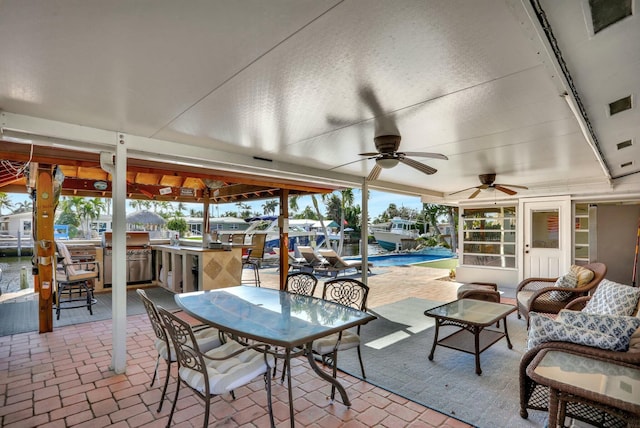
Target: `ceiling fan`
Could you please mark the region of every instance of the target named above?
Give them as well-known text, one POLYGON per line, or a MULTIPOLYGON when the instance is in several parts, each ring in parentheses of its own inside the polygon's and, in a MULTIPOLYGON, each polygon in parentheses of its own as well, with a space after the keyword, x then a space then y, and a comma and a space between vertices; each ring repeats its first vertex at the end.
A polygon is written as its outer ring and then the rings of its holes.
POLYGON ((509 188, 510 187, 522 189, 528 189, 527 187, 523 186, 508 184, 499 184, 495 183, 496 173, 492 173, 490 174, 483 174, 479 175, 479 179, 482 184, 481 185, 472 187, 455 192, 454 192, 449 195, 453 195, 459 193, 464 192, 471 189, 477 189, 469 196, 469 200, 475 198, 481 191, 486 190, 492 191, 494 190, 498 190, 507 194, 511 196, 517 194, 517 192, 509 188))
MULTIPOLYGON (((412 157, 422 157, 446 160, 449 159, 444 155, 436 153, 422 152, 399 152, 401 137, 395 122, 394 114, 385 112, 380 103, 373 89, 368 86, 362 86, 359 91, 359 96, 372 113, 374 119, 376 135, 374 141, 377 152, 367 152, 358 154, 369 159, 375 159, 376 163, 365 180, 370 181, 377 180, 383 168, 388 169, 395 167, 398 163, 402 163, 428 175, 434 174, 437 170, 430 166, 422 163, 411 158, 412 157)), ((344 126, 347 122, 331 118, 330 123, 344 126)), ((365 159, 347 163, 346 165, 357 162, 365 159)))
POLYGON ((374 141, 377 152, 360 153, 359 156, 365 156, 369 159, 375 159, 375 165, 367 177, 367 181, 372 181, 378 178, 383 168, 388 169, 395 167, 398 163, 402 163, 428 175, 434 174, 437 170, 430 166, 417 161, 407 156, 432 158, 445 160, 449 159, 444 155, 436 153, 422 152, 398 152, 401 139, 400 135, 382 135, 374 138, 374 141))

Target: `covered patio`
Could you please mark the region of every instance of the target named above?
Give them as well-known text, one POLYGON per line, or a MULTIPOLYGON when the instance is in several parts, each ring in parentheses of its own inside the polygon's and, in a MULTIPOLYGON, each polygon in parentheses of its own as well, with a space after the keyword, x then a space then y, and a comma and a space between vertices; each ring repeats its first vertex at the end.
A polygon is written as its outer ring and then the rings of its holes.
MULTIPOLYGON (((133 194, 140 198, 181 200, 186 195, 209 203, 229 197, 279 197, 284 226, 289 193, 322 193, 353 187, 362 189, 362 218, 368 219, 366 194, 372 189, 419 196, 423 201, 460 207, 461 281, 492 281, 511 289, 526 276, 556 276, 571 265, 606 259, 611 279, 628 282, 632 253, 625 247, 633 236, 640 206, 640 120, 637 102, 640 27, 634 1, 609 2, 538 0, 420 1, 294 0, 201 3, 102 1, 15 1, 0 2, 0 37, 11 42, 0 45, 0 118, 2 153, 0 192, 23 192, 36 187, 38 205, 53 195, 53 186, 37 185, 11 173, 15 164, 38 171, 33 157, 48 170, 44 182, 67 160, 70 191, 112 195, 114 202, 114 278, 117 284, 124 285, 125 200, 133 194), (538 241, 533 234, 537 212, 549 240, 538 241), (100 176, 81 180, 75 174, 86 167, 100 176)), ((77 419, 83 423, 95 401, 100 420, 136 426, 154 421, 128 419, 132 408, 147 412, 143 398, 125 393, 134 385, 144 394, 152 355, 142 351, 132 334, 147 338, 141 318, 126 319, 125 286, 113 288, 113 323, 96 323, 70 331, 94 337, 101 333, 95 357, 77 341, 66 345, 64 332, 20 336, 1 346, 6 365, 0 375, 11 379, 11 404, 17 427, 30 418, 52 418, 57 426, 70 408, 84 408, 77 419), (68 356, 69 365, 46 365, 58 349, 68 356), (59 385, 78 387, 81 392, 64 401, 59 385), (36 397, 42 414, 28 416, 36 397), (103 418, 117 407, 116 420, 103 418), (109 381, 96 381, 107 372, 109 381)), ((365 425, 381 422, 375 403, 379 400, 395 415, 395 399, 366 396, 365 425)), ((36 237, 45 257, 51 257, 52 230, 36 237)), ((51 223, 51 204, 37 207, 51 223)), ((455 423, 440 415, 436 427, 455 423)), ((407 422, 422 425, 419 415, 407 422)), ((356 389, 370 387, 356 381, 356 389)), ((363 242, 368 234, 363 221, 363 242)), ((286 267, 284 250, 280 266, 286 267)))

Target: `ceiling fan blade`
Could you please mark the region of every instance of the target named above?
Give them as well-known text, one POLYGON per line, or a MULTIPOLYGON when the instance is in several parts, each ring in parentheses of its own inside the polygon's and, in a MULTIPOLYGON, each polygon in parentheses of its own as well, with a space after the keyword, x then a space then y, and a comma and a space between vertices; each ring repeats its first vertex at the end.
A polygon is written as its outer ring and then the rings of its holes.
POLYGON ((528 189, 528 187, 524 186, 508 184, 495 184, 496 189, 498 186, 509 187, 513 187, 523 189, 528 189))
POLYGON ((369 174, 366 179, 366 181, 372 181, 377 180, 382 170, 382 169, 379 165, 375 164, 373 168, 369 174))
POLYGON ((495 189, 503 192, 509 195, 515 195, 517 192, 513 190, 507 188, 500 185, 494 185, 495 189))
POLYGON ((398 161, 416 169, 424 173, 429 175, 433 174, 437 172, 437 169, 433 168, 429 166, 414 160, 410 158, 402 157, 398 157, 398 161))
POLYGON ((480 187, 478 186, 475 186, 468 188, 451 193, 448 194, 450 195, 454 195, 460 193, 465 192, 472 189, 477 189, 480 187))
POLYGON ((359 159, 342 164, 329 169, 327 170, 330 171, 346 166, 347 166, 351 164, 363 161, 372 158, 362 158, 364 159, 359 159))
POLYGON ((477 188, 476 191, 469 196, 469 199, 472 199, 476 197, 481 191, 481 189, 479 188, 477 188))
POLYGON ((364 152, 366 153, 361 153, 358 155, 362 156, 375 157, 379 155, 379 153, 375 152, 364 152))
POLYGON ((448 157, 442 154, 437 153, 423 152, 403 152, 405 156, 421 157, 432 158, 437 159, 448 160, 448 157))

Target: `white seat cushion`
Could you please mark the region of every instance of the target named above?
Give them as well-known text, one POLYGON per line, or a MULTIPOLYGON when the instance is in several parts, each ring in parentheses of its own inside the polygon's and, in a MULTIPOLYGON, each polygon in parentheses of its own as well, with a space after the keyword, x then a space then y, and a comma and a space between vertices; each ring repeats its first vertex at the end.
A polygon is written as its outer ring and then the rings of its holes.
MULTIPOLYGON (((198 344, 200 351, 204 353, 220 346, 221 342, 219 338, 218 330, 214 328, 205 328, 203 329, 194 331, 194 335, 198 344)), ((167 361, 168 355, 165 342, 160 339, 155 339, 154 345, 160 356, 167 361)), ((176 361, 176 354, 170 339, 169 339, 172 363, 176 361)))
MULTIPOLYGON (((338 333, 334 333, 334 334, 318 339, 313 342, 312 350, 318 354, 325 355, 333 352, 339 335, 338 333)), ((354 348, 360 345, 360 338, 357 334, 345 329, 342 334, 342 338, 338 347, 338 351, 350 349, 354 348)))
MULTIPOLYGON (((184 367, 180 367, 179 375, 190 387, 205 394, 205 381, 209 382, 210 394, 219 395, 233 390, 248 383, 258 376, 265 373, 267 369, 267 364, 265 364, 264 354, 255 350, 247 350, 233 357, 218 361, 205 359, 207 366, 208 379, 204 379, 200 372, 184 367)), ((227 356, 244 348, 236 342, 231 341, 206 353, 207 357, 218 358, 227 356)), ((273 356, 268 355, 269 367, 273 367, 273 356)))

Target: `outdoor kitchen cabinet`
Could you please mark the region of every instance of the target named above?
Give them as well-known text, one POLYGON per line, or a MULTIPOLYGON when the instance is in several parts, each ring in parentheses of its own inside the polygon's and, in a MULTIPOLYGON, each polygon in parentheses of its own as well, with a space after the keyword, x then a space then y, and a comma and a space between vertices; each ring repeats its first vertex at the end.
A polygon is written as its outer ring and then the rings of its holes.
POLYGON ((229 250, 208 249, 196 247, 163 245, 153 245, 152 249, 156 252, 155 264, 157 284, 174 292, 185 292, 214 289, 240 285, 242 272, 242 248, 236 247, 229 250))

